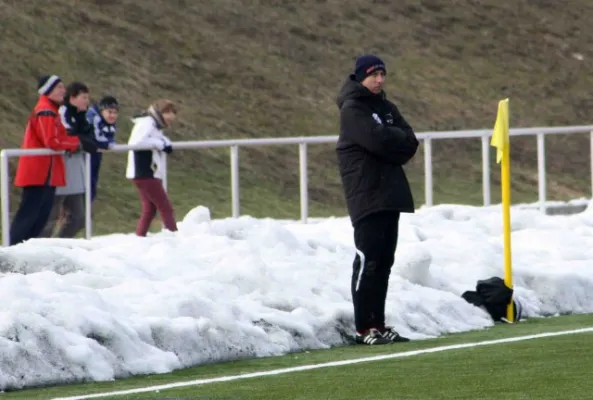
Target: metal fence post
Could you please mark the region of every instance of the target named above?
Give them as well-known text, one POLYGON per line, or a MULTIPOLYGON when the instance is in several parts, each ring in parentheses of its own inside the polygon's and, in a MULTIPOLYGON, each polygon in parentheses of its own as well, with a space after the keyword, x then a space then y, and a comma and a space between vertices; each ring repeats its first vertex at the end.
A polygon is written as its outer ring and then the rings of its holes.
POLYGON ((491 206, 491 194, 490 171, 490 154, 489 137, 490 136, 486 135, 482 137, 482 175, 483 197, 483 202, 484 206, 491 206))
POLYGON ((537 152, 538 174, 538 198, 539 206, 540 210, 545 212, 546 208, 545 201, 546 203, 546 168, 545 145, 545 136, 541 133, 537 133, 537 152))
POLYGON ((239 147, 235 145, 231 147, 230 157, 231 165, 231 183, 232 205, 232 214, 233 218, 238 218, 240 214, 240 202, 239 195, 240 197, 239 188, 239 147))
POLYGON ((87 152, 84 153, 85 157, 85 236, 87 240, 92 238, 92 204, 91 181, 91 154, 87 152))
MULTIPOLYGON (((169 192, 168 191, 168 158, 167 153, 163 152, 163 159, 162 157, 163 162, 162 166, 163 170, 162 183, 165 193, 169 192)), ((161 218, 161 229, 166 231, 166 227, 164 222, 161 218)))
POLYGON ((168 186, 168 167, 167 163, 168 159, 167 154, 163 152, 163 166, 162 164, 163 169, 163 173, 162 184, 165 192, 167 192, 168 186))
POLYGON ((300 185, 300 194, 301 216, 301 222, 306 223, 308 218, 308 172, 307 149, 307 143, 299 143, 299 153, 300 185))
POLYGON ((432 159, 432 142, 430 137, 424 138, 424 153, 425 175, 425 203, 428 207, 433 205, 433 192, 432 159))
POLYGON ((3 246, 10 246, 10 201, 9 178, 9 157, 5 150, 0 151, 0 193, 2 205, 1 204, 2 220, 2 242, 3 246))

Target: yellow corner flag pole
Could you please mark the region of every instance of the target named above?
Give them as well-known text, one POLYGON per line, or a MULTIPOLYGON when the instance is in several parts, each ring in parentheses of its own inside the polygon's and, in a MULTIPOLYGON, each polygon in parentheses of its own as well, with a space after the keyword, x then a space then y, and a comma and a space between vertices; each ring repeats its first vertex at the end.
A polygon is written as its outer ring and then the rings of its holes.
MULTIPOLYGON (((511 205, 510 182, 510 167, 509 122, 509 98, 499 101, 497 116, 490 146, 497 147, 497 163, 501 165, 501 176, 502 196, 503 218, 504 250, 504 255, 505 275, 504 279, 506 286, 513 289, 512 272, 511 242, 510 203, 511 205)), ((507 320, 512 323, 514 319, 513 301, 512 298, 507 307, 507 320)))

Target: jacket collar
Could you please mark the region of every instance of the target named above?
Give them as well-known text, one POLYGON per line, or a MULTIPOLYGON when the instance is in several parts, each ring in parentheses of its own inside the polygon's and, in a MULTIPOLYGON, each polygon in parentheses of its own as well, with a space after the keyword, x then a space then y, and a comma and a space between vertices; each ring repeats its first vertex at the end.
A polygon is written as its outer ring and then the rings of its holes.
POLYGON ((159 129, 162 129, 166 127, 166 125, 162 116, 161 113, 156 110, 155 110, 153 106, 150 106, 148 110, 148 114, 154 119, 159 129))
POLYGON ((38 100, 37 107, 45 108, 46 109, 50 109, 56 112, 58 111, 60 105, 54 102, 44 95, 40 95, 38 100))

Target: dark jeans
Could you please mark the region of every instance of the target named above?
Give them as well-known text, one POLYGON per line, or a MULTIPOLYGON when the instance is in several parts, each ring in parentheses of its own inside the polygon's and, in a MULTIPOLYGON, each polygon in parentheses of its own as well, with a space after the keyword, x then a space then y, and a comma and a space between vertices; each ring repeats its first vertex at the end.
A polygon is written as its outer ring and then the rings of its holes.
POLYGON ((102 153, 99 152, 91 154, 91 201, 95 200, 97 193, 97 189, 99 178, 99 173, 101 165, 102 159, 102 153))
POLYGON ((382 329, 385 325, 385 306, 391 269, 394 262, 394 256, 397 245, 400 212, 379 212, 370 215, 357 222, 354 227, 354 239, 357 252, 353 264, 351 287, 353 301, 356 331, 361 333, 371 328, 382 329))
POLYGON ((47 222, 52 208, 55 194, 55 187, 47 186, 29 186, 22 189, 21 203, 10 227, 10 244, 14 245, 39 236, 47 222))
POLYGON ((80 194, 66 195, 56 195, 51 212, 46 225, 41 233, 41 237, 48 238, 54 236, 61 238, 74 238, 79 231, 84 228, 85 222, 85 193, 80 194), (54 230, 59 220, 61 220, 57 233, 53 235, 54 230))
POLYGON ((161 179, 149 178, 143 179, 134 179, 133 181, 139 191, 142 207, 142 213, 137 225, 136 232, 137 236, 146 236, 152 221, 156 215, 157 209, 166 228, 170 231, 177 231, 177 227, 172 206, 162 184, 161 179))

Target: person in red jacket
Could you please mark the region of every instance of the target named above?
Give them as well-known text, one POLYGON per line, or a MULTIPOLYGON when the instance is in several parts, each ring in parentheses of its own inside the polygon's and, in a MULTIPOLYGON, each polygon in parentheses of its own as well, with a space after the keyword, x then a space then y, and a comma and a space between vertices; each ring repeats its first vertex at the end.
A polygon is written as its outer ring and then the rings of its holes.
MULTIPOLYGON (((21 156, 19 160, 14 185, 22 188, 21 203, 10 227, 10 244, 14 245, 39 236, 46 223, 53 205, 55 189, 66 184, 64 159, 60 153, 56 155, 30 156, 21 156)), ((65 87, 60 77, 55 75, 40 77, 38 87, 39 99, 28 119, 21 148, 26 149, 38 149, 42 148, 60 151, 74 151, 80 148, 80 139, 75 136, 69 136, 61 122, 58 110, 64 99, 65 87)))

